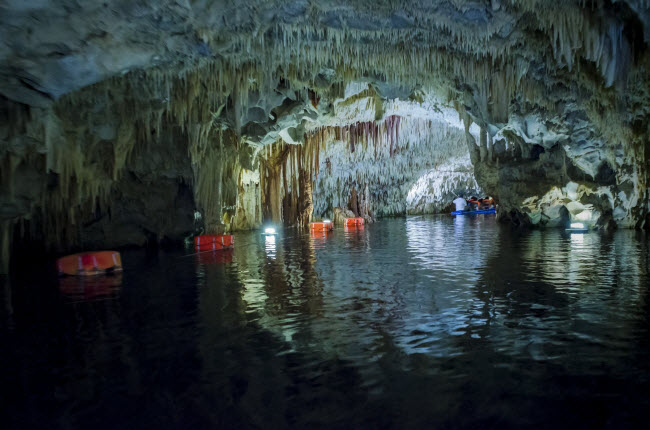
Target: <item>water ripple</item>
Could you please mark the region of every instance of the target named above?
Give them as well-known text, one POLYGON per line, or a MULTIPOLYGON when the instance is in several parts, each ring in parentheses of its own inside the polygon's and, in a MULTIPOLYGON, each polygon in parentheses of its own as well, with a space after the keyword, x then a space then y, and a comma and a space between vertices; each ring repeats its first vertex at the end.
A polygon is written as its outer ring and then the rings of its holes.
POLYGON ((649 249, 646 235, 624 230, 611 235, 569 235, 559 231, 514 232, 496 225, 493 217, 421 217, 383 221, 360 230, 314 235, 288 230, 271 240, 256 233, 238 233, 234 251, 181 258, 180 254, 126 251, 123 278, 62 286, 42 275, 4 287, 1 368, 19 370, 3 373, 1 383, 15 388, 15 395, 2 400, 13 413, 8 427, 114 428, 119 427, 212 428, 362 427, 405 428, 437 427, 465 428, 534 425, 563 427, 567 417, 594 425, 593 410, 604 421, 624 424, 640 418, 649 407, 650 369, 649 249))

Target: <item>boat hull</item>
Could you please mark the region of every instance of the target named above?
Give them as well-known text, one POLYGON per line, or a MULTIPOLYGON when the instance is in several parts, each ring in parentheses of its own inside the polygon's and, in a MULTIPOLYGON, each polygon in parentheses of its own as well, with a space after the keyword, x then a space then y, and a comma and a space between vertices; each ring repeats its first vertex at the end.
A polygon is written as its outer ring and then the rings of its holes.
POLYGON ((568 228, 564 231, 571 233, 586 233, 588 232, 588 228, 568 228))
POLYGON ((486 210, 466 211, 457 211, 451 212, 451 215, 468 215, 489 214, 494 214, 496 213, 496 209, 484 209, 486 210))

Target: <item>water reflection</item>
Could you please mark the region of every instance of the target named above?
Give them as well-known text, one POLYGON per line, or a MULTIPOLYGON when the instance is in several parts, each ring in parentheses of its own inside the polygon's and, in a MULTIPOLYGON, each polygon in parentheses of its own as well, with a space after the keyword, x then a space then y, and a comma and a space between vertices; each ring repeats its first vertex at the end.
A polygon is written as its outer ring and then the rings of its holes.
POLYGON ((527 357, 537 361, 552 361, 562 365, 579 367, 582 372, 601 375, 610 371, 602 366, 603 361, 615 361, 636 353, 635 345, 628 343, 637 329, 628 318, 633 315, 640 316, 644 297, 647 293, 647 243, 634 238, 635 232, 621 232, 612 237, 592 233, 584 235, 568 235, 555 231, 543 232, 535 231, 524 235, 502 237, 498 253, 491 258, 482 278, 485 290, 481 297, 494 315, 491 325, 490 339, 495 348, 515 356, 527 357))
POLYGON ((2 293, 1 295, 3 304, 0 308, 0 321, 5 321, 7 328, 13 328, 13 322, 12 318, 13 312, 12 298, 11 285, 8 276, 0 275, 0 283, 2 286, 2 293))
POLYGON ((499 241, 500 230, 496 227, 494 217, 455 217, 452 222, 433 222, 429 219, 421 218, 407 219, 406 232, 411 263, 416 274, 417 295, 421 309, 404 329, 404 333, 397 336, 401 341, 401 345, 407 353, 424 353, 429 355, 442 356, 462 354, 464 345, 458 343, 455 337, 479 338, 485 336, 484 326, 490 323, 489 313, 485 315, 482 308, 484 304, 476 298, 475 287, 490 255, 496 251, 495 244, 499 241), (426 278, 429 282, 417 281, 420 277, 426 278))
POLYGON ((204 265, 223 264, 232 263, 233 259, 233 249, 223 249, 221 250, 216 250, 197 252, 195 256, 196 261, 199 266, 204 265))
MULTIPOLYGON (((321 237, 298 235, 283 241, 274 251, 274 263, 260 266, 253 246, 237 253, 238 270, 245 275, 242 280, 247 311, 258 315, 256 321, 290 344, 288 351, 297 351, 299 338, 312 348, 338 356, 345 356, 367 371, 370 386, 375 382, 377 369, 369 369, 386 351, 386 340, 390 340, 390 349, 399 348, 407 354, 425 354, 431 357, 446 357, 465 354, 472 338, 495 342, 492 347, 512 356, 559 357, 555 354, 543 354, 530 344, 553 341, 541 335, 563 335, 552 331, 553 321, 541 321, 538 315, 562 309, 570 295, 583 290, 611 269, 599 259, 602 246, 598 235, 563 236, 560 232, 531 232, 523 236, 501 238, 502 230, 496 226, 493 218, 458 218, 452 221, 436 222, 423 218, 407 220, 405 224, 397 223, 372 239, 371 229, 330 233, 321 237), (520 329, 528 324, 541 324, 541 332, 520 329), (511 315, 515 316, 517 323, 511 324, 511 315)), ((642 266, 641 253, 637 251, 638 259, 624 263, 636 268, 642 266)), ((645 280, 638 277, 630 280, 639 286, 645 280)))
POLYGON ((67 299, 75 301, 87 301, 109 299, 113 299, 118 296, 123 280, 122 272, 117 274, 90 276, 66 276, 59 278, 59 290, 67 299))
POLYGON ((343 230, 344 228, 344 232, 352 234, 355 233, 362 233, 364 230, 364 224, 356 224, 352 225, 344 225, 343 230))
POLYGON ((125 255, 125 275, 116 300, 69 303, 57 301, 45 279, 37 296, 31 283, 16 283, 11 291, 12 329, 0 332, 6 354, 0 357, 0 368, 21 370, 2 376, 5 386, 17 387, 14 397, 2 399, 13 412, 12 422, 39 429, 47 423, 61 423, 60 428, 121 427, 263 428, 402 428, 567 427, 597 427, 606 421, 624 426, 645 416, 650 386, 650 298, 648 294, 648 240, 643 234, 623 231, 608 236, 591 233, 577 237, 557 231, 515 232, 500 228, 491 217, 422 217, 388 220, 353 231, 338 229, 321 238, 297 231, 270 238, 254 233, 238 235, 235 250, 182 259, 180 255, 134 253, 125 255))
POLYGON ((269 236, 265 236, 265 247, 266 253, 269 257, 274 259, 276 256, 277 247, 276 244, 276 236, 274 235, 267 235, 269 236))
POLYGON ((334 235, 333 231, 330 231, 326 230, 324 231, 311 231, 310 234, 310 239, 311 237, 313 243, 315 243, 318 247, 322 247, 325 246, 326 242, 334 236, 334 235))
POLYGON ((243 298, 247 306, 246 313, 258 323, 277 335, 288 344, 282 354, 295 351, 296 334, 300 332, 301 315, 318 313, 318 307, 321 302, 320 291, 322 287, 314 266, 316 258, 315 249, 319 246, 324 246, 333 233, 323 232, 304 234, 297 233, 280 236, 271 241, 266 238, 264 242, 264 255, 270 258, 265 261, 260 255, 260 247, 253 236, 243 237, 235 251, 237 272, 241 275, 240 280, 243 286, 243 298))
MULTIPOLYGON (((598 358, 581 361, 582 371, 593 374, 595 363, 620 360, 634 348, 634 343, 618 353, 611 348, 620 348, 629 338, 621 331, 612 334, 611 329, 621 326, 620 321, 601 319, 604 309, 589 307, 583 310, 595 321, 606 324, 608 333, 603 337, 598 334, 602 327, 576 324, 570 297, 595 282, 619 280, 601 278, 599 274, 611 272, 612 250, 595 235, 583 236, 579 239, 556 232, 503 233, 490 217, 481 219, 464 218, 434 222, 430 219, 408 219, 405 224, 397 221, 377 232, 371 227, 364 231, 335 233, 326 244, 311 237, 306 244, 299 236, 285 243, 280 263, 258 285, 266 285, 264 300, 250 301, 248 310, 264 315, 257 322, 278 335, 290 346, 284 352, 318 353, 321 358, 343 358, 358 371, 359 386, 376 396, 387 395, 386 366, 439 378, 439 366, 454 357, 460 361, 454 365, 468 369, 481 364, 474 361, 477 354, 491 356, 497 368, 514 371, 522 360, 568 364, 576 362, 575 352, 598 358), (317 281, 320 301, 313 309, 294 307, 291 292, 310 288, 317 281), (408 358, 396 358, 397 351, 402 351, 408 358), (295 312, 276 312, 290 307, 295 312), (303 270, 296 272, 297 261, 303 270)), ((623 237, 619 242, 636 244, 637 250, 624 250, 627 265, 637 274, 648 256, 643 242, 623 237)), ((629 280, 639 288, 645 286, 648 278, 646 274, 629 280)), ((639 306, 639 296, 626 295, 631 307, 639 306)), ((483 377, 493 378, 480 366, 483 377)), ((604 297, 597 293, 596 298, 602 304, 604 297)))

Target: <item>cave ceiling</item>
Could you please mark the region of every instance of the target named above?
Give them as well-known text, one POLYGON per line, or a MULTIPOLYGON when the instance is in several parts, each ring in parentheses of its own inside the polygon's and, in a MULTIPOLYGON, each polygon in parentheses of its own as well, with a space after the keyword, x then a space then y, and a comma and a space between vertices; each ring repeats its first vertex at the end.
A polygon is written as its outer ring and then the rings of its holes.
POLYGON ((292 1, 86 0, 33 1, 7 0, 1 2, 0 91, 7 98, 35 106, 46 105, 66 94, 108 78, 138 70, 156 68, 172 73, 213 60, 234 70, 251 69, 263 88, 274 91, 280 78, 301 81, 316 89, 330 86, 333 80, 367 79, 383 86, 386 97, 402 95, 420 87, 454 93, 480 122, 505 122, 514 91, 526 92, 525 99, 545 105, 565 98, 571 92, 576 99, 579 88, 583 93, 624 84, 636 62, 640 61, 648 39, 648 10, 644 1, 459 1, 292 1))

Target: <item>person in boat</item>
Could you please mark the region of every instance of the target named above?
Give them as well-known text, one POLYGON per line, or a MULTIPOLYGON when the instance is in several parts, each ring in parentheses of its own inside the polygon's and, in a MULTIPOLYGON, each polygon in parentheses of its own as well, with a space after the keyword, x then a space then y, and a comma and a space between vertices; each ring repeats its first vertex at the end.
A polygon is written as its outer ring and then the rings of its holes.
POLYGON ((453 201, 456 207, 456 211, 464 211, 468 210, 467 202, 466 201, 461 194, 454 200, 453 201))
POLYGON ((480 205, 480 203, 477 197, 475 196, 471 196, 468 202, 470 209, 471 210, 478 210, 480 205))
POLYGON ((490 209, 493 202, 490 197, 486 196, 484 198, 480 199, 479 200, 479 204, 478 209, 481 210, 485 210, 490 209))

